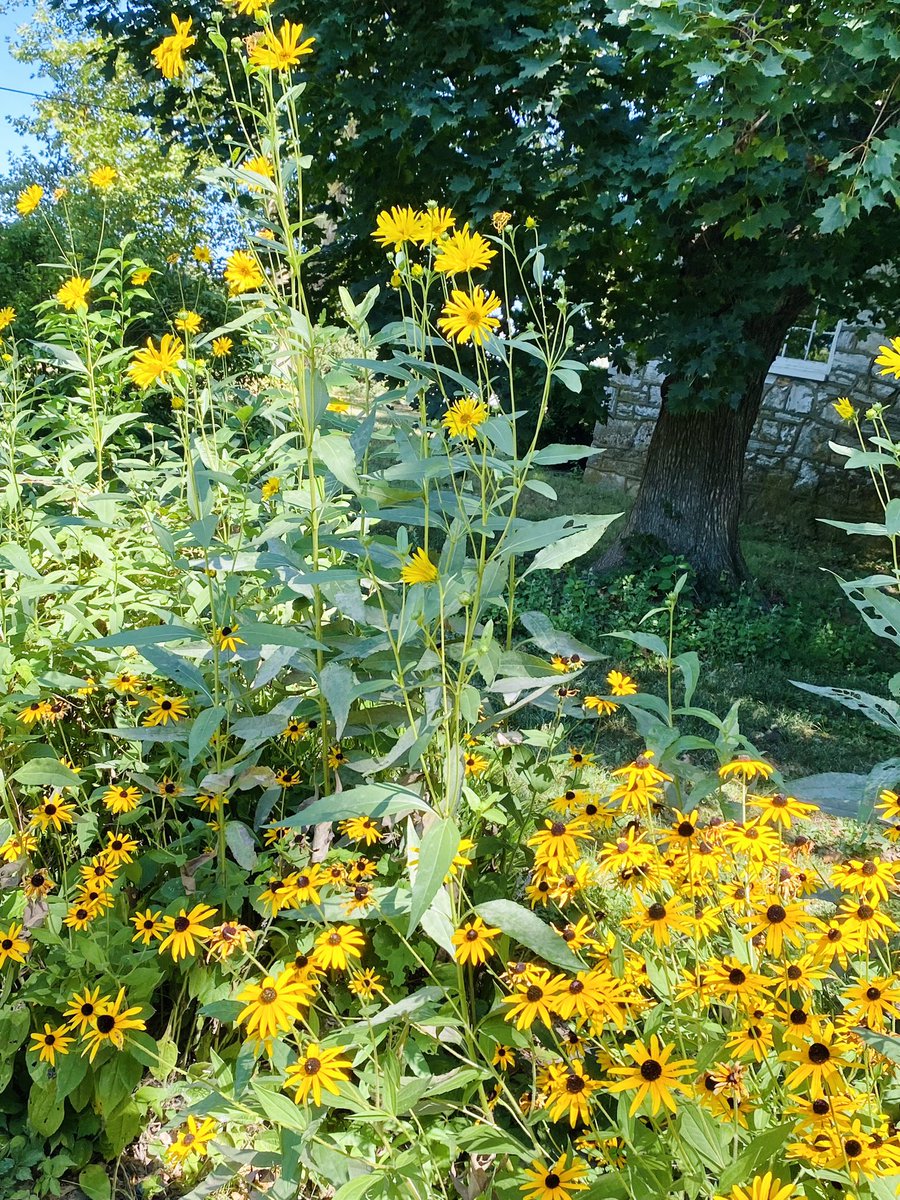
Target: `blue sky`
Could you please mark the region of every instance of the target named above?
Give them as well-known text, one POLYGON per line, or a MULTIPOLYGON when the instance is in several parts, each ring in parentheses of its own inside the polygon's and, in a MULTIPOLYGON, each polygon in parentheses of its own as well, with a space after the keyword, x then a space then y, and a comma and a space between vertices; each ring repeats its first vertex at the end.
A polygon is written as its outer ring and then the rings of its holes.
MULTIPOLYGON (((15 61, 9 54, 9 41, 14 38, 17 27, 27 20, 31 5, 25 0, 8 5, 8 11, 0 12, 0 88, 34 92, 41 92, 44 88, 44 82, 31 77, 30 68, 15 61)), ((11 126, 10 119, 26 114, 30 109, 32 101, 28 96, 7 90, 0 90, 0 167, 0 173, 6 172, 11 157, 33 143, 25 143, 11 126)))

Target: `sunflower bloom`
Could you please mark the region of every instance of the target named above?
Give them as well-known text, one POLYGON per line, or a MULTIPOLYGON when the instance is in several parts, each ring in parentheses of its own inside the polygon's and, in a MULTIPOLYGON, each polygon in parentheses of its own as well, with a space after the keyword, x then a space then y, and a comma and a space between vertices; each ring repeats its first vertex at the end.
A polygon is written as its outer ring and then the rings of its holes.
POLYGON ((468 223, 462 230, 458 230, 443 242, 434 263, 435 268, 438 272, 452 274, 463 274, 486 268, 498 252, 477 232, 470 233, 468 223))
POLYGON ((91 185, 101 191, 109 190, 118 178, 118 172, 112 167, 107 165, 103 165, 91 171, 88 177, 91 185))
POLYGON ((879 347, 880 354, 875 358, 875 364, 881 367, 880 375, 892 374, 896 379, 900 379, 900 337, 890 338, 890 344, 879 347))
POLYGON ((75 276, 64 282, 56 292, 56 300, 68 311, 75 311, 79 309, 88 307, 88 298, 90 287, 90 280, 80 276, 75 276))
POLYGON ((385 210, 378 214, 376 221, 376 228, 371 235, 383 248, 392 247, 397 251, 407 242, 417 244, 426 237, 426 217, 420 212, 408 206, 404 207, 392 206, 389 212, 385 210))
POLYGON ((401 568, 400 577, 402 582, 408 585, 423 584, 431 584, 437 581, 439 577, 438 568, 430 559, 424 549, 418 547, 412 554, 406 564, 401 568))
POLYGON ((192 18, 189 17, 182 21, 173 13, 171 17, 174 33, 167 36, 151 51, 156 66, 167 80, 172 80, 182 75, 185 69, 185 54, 197 41, 197 37, 191 34, 192 18))
POLYGON ((451 292, 451 299, 445 303, 442 317, 438 319, 438 327, 448 336, 463 344, 471 340, 477 345, 481 345, 487 335, 499 327, 501 321, 492 314, 499 310, 501 302, 494 292, 486 293, 481 287, 475 287, 471 294, 455 289, 451 292))
POLYGON ((441 421, 442 425, 452 437, 462 437, 471 441, 475 435, 475 430, 488 418, 489 413, 485 404, 474 396, 468 396, 452 403, 441 421))
POLYGON ((0 331, 4 330, 16 320, 16 310, 11 306, 6 306, 0 309, 0 331))
POLYGON ((17 199, 16 208, 20 215, 27 216, 34 212, 39 206, 45 193, 43 187, 38 184, 32 184, 21 192, 17 199))
POLYGON ((158 347, 153 345, 153 338, 148 338, 145 346, 136 352, 128 369, 128 373, 133 382, 142 389, 146 389, 155 384, 167 384, 169 376, 176 373, 178 364, 184 352, 184 345, 181 339, 166 333, 160 340, 158 347))
POLYGON ((425 209, 421 214, 421 239, 423 246, 439 241, 447 231, 455 225, 455 218, 449 208, 434 205, 425 209))
POLYGON ((273 29, 268 29, 250 52, 249 61, 253 67, 276 70, 286 70, 298 63, 303 56, 311 54, 315 37, 309 37, 301 41, 304 25, 285 20, 277 34, 273 29))
POLYGON ((230 295, 234 296, 259 289, 264 283, 264 277, 252 255, 245 251, 235 250, 227 259, 224 274, 224 278, 228 286, 230 295))
POLYGON ((227 336, 222 336, 214 339, 212 343, 212 353, 214 358, 225 358, 231 353, 234 344, 232 339, 227 336))

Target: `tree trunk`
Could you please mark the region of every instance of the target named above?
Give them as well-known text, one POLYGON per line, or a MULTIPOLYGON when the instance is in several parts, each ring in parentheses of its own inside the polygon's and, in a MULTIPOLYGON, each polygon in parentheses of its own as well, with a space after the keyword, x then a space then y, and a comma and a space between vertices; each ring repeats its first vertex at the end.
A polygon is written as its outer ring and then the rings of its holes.
POLYGON ((749 577, 738 539, 746 447, 761 405, 766 373, 803 304, 806 297, 791 297, 752 329, 753 340, 760 348, 762 365, 747 379, 738 408, 723 404, 709 411, 672 412, 667 399, 671 376, 663 382, 661 410, 649 445, 637 497, 626 522, 593 569, 605 573, 660 552, 682 556, 696 572, 703 587, 733 587, 749 577))

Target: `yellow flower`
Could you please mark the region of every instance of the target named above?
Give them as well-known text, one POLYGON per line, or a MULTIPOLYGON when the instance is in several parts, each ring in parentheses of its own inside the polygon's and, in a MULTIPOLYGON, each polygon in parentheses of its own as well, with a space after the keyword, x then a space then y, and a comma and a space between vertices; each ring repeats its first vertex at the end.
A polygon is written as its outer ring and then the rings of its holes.
POLYGON ((531 230, 535 229, 537 226, 537 220, 532 216, 528 216, 525 221, 525 228, 531 230))
POLYGON ((154 272, 149 268, 139 268, 133 272, 130 281, 133 286, 142 286, 148 282, 154 272))
POLYGON ((263 9, 267 7, 271 0, 234 0, 237 12, 242 15, 246 15, 253 16, 263 9))
POLYGON ((0 308, 0 331, 5 329, 16 319, 16 310, 10 306, 0 308))
POLYGON ((171 720, 174 724, 187 715, 188 709, 187 703, 182 697, 173 697, 165 694, 155 700, 153 706, 144 719, 143 724, 150 727, 155 726, 165 726, 171 720))
POLYGON ((55 792, 52 796, 31 810, 32 825, 44 831, 52 827, 56 832, 61 832, 64 824, 71 824, 73 820, 74 806, 70 803, 62 800, 55 792))
POLYGON ((632 1065, 609 1067, 609 1074, 620 1076, 619 1080, 606 1085, 609 1092, 636 1091, 629 1109, 629 1115, 634 1116, 644 1099, 649 1097, 651 1102, 651 1115, 655 1116, 663 1106, 674 1112, 676 1108, 674 1092, 686 1090, 680 1077, 690 1072, 693 1067, 692 1059, 669 1061, 674 1048, 673 1044, 663 1046, 654 1033, 646 1046, 637 1040, 624 1048, 634 1061, 632 1065))
POLYGON ((108 165, 104 165, 94 169, 89 175, 89 180, 90 184, 100 190, 109 190, 118 178, 118 174, 116 170, 108 165))
POLYGON ((161 940, 165 935, 165 924, 160 911, 153 911, 149 907, 143 912, 138 911, 130 919, 136 930, 131 942, 141 941, 145 946, 149 946, 153 940, 161 940))
POLYGON ((174 961, 196 952, 195 942, 203 944, 212 933, 205 923, 216 913, 216 909, 202 903, 196 905, 188 912, 182 907, 177 917, 165 916, 164 921, 167 933, 157 949, 160 954, 169 951, 174 961))
POLYGON ((184 345, 181 339, 166 333, 160 340, 158 347, 154 346, 152 338, 148 338, 146 346, 137 351, 128 370, 129 376, 138 387, 145 389, 156 383, 165 384, 169 376, 177 371, 177 365, 184 352, 184 345))
POLYGON ((402 582, 409 585, 420 584, 431 584, 437 581, 439 574, 437 567, 431 561, 424 549, 419 548, 413 552, 407 563, 401 568, 400 577, 402 582))
POLYGON ((567 1154, 563 1152, 552 1166, 548 1167, 538 1160, 533 1160, 531 1168, 525 1169, 526 1182, 521 1185, 520 1189, 527 1200, 571 1200, 571 1193, 586 1189, 588 1185, 583 1180, 587 1166, 580 1160, 572 1158, 571 1164, 567 1166, 567 1154))
POLYGON ((753 759, 747 755, 739 755, 732 762, 725 764, 719 768, 718 773, 721 779, 725 780, 733 776, 741 778, 744 782, 748 782, 758 775, 767 780, 773 773, 773 767, 761 760, 753 759))
POLYGON ((881 375, 893 374, 895 378, 900 379, 900 337, 891 338, 889 345, 879 347, 880 353, 875 360, 875 364, 882 367, 881 375))
POLYGON ((201 1123, 194 1115, 189 1115, 185 1126, 180 1129, 165 1153, 166 1160, 182 1163, 192 1154, 202 1158, 208 1154, 208 1144, 219 1130, 218 1122, 210 1117, 204 1117, 201 1123))
POLYGON ((245 251, 235 250, 227 260, 224 276, 229 288, 229 294, 233 296, 258 289, 264 282, 264 277, 252 255, 245 251))
POLYGON ((783 1183, 769 1171, 764 1175, 755 1175, 748 1185, 734 1186, 727 1196, 716 1195, 715 1200, 792 1200, 798 1193, 791 1182, 783 1183))
MULTIPOLYGON (((270 181, 274 179, 274 167, 270 160, 264 155, 256 155, 241 163, 241 169, 261 177, 270 181)), ((257 192, 263 190, 256 184, 250 184, 250 190, 257 192)))
POLYGON ((856 410, 849 398, 845 396, 838 399, 832 406, 837 414, 842 420, 848 421, 853 421, 856 416, 856 410))
POLYGON ((601 715, 610 715, 618 710, 618 705, 611 701, 601 697, 589 695, 584 697, 583 703, 583 707, 589 711, 594 711, 601 715))
POLYGON ((364 842, 366 846, 374 844, 381 840, 381 835, 375 822, 368 816, 361 816, 340 821, 338 825, 339 832, 352 841, 359 842, 364 842))
POLYGON ((303 25, 285 20, 277 34, 273 29, 267 29, 261 38, 251 50, 249 58, 250 64, 258 68, 278 70, 285 70, 297 64, 303 56, 311 54, 315 37, 310 37, 301 42, 303 25))
POLYGON ((280 492, 281 484, 281 479, 277 476, 272 476, 262 485, 261 494, 263 500, 268 500, 280 492))
POLYGON ((234 921, 226 921, 214 928, 207 943, 207 948, 210 958, 214 958, 220 961, 226 961, 236 950, 245 950, 254 932, 248 927, 234 921))
POLYGON ((471 751, 464 757, 464 766, 466 776, 477 776, 483 774, 489 767, 489 761, 484 755, 471 751))
POLYGON ((0 967, 4 966, 7 961, 23 963, 30 947, 29 942, 21 937, 23 926, 14 922, 5 930, 0 929, 0 967))
POLYGON ((28 727, 39 720, 46 720, 49 715, 51 710, 49 701, 45 700, 34 700, 18 713, 17 719, 28 727))
POLYGON ((174 323, 177 330, 190 334, 195 334, 199 332, 202 326, 202 317, 197 313, 190 310, 183 310, 178 313, 174 323))
POLYGON ((193 257, 196 262, 202 264, 209 264, 212 260, 212 256, 210 248, 204 245, 198 244, 193 249, 193 257))
POLYGON ((185 68, 184 53, 196 43, 197 37, 191 34, 192 18, 189 17, 182 21, 173 13, 171 17, 174 33, 164 38, 161 43, 151 51, 156 65, 166 79, 175 79, 183 73, 185 68))
MULTIPOLYGON (((425 245, 439 240, 455 223, 455 218, 449 208, 439 206, 435 204, 428 207, 420 214, 421 222, 420 240, 425 245)), ((416 274, 415 267, 412 274, 416 274)), ((421 266, 418 273, 421 274, 421 266)))
POLYGON ((236 652, 237 644, 246 644, 245 640, 237 636, 238 626, 225 625, 218 628, 214 634, 214 643, 222 652, 236 652))
POLYGON ((488 418, 489 414, 486 405, 474 396, 467 396, 451 404, 443 418, 441 423, 451 436, 459 436, 471 441, 475 435, 475 429, 488 418))
POLYGON ((236 1019, 239 1024, 246 1023, 246 1035, 253 1040, 267 1043, 281 1032, 287 1032, 301 1015, 301 1009, 308 1007, 316 989, 309 980, 298 979, 293 971, 286 969, 277 976, 265 976, 257 983, 248 983, 238 994, 237 999, 245 1006, 236 1019))
POLYGON ((71 311, 88 307, 88 297, 90 286, 90 281, 83 277, 75 276, 63 283, 56 293, 56 298, 66 310, 71 311))
POLYGON ((21 858, 26 858, 38 848, 38 839, 28 831, 11 835, 0 847, 0 858, 6 862, 14 862, 21 858))
POLYGON ((480 965, 487 961, 488 956, 496 952, 491 944, 492 939, 500 935, 502 931, 498 928, 489 928, 479 916, 466 923, 453 933, 451 940, 456 949, 455 955, 458 962, 465 964, 470 963, 474 966, 480 965))
POLYGON ((323 1048, 313 1041, 305 1047, 302 1058, 286 1069, 285 1088, 294 1089, 296 1103, 307 1103, 311 1094, 315 1105, 321 1105, 323 1088, 334 1096, 340 1094, 337 1084, 348 1080, 348 1071, 352 1066, 352 1062, 342 1057, 347 1051, 346 1047, 323 1048))
POLYGON ((44 188, 40 185, 36 184, 32 184, 21 192, 18 197, 16 207, 18 212, 23 216, 29 215, 38 208, 44 195, 44 188))
POLYGON ((233 340, 227 336, 221 336, 214 339, 212 343, 212 353, 214 357, 219 358, 227 357, 230 353, 233 347, 233 340))
POLYGON ((458 230, 442 243, 434 264, 436 270, 442 273, 461 274, 486 268, 497 253, 478 232, 470 233, 468 223, 462 230, 458 230))
POLYGON ((365 940, 361 932, 353 926, 344 924, 327 929, 316 938, 313 957, 317 965, 325 969, 346 970, 352 958, 360 959, 365 940))
POLYGON ((622 697, 636 694, 638 691, 638 684, 628 675, 612 669, 607 675, 606 680, 610 688, 610 695, 618 697, 622 697))
POLYGON ((407 242, 420 243, 426 235, 425 217, 422 213, 408 206, 404 207, 392 206, 389 212, 385 210, 378 214, 376 221, 376 227, 371 236, 381 245, 386 248, 391 245, 396 251, 407 242))
POLYGON ((133 811, 137 808, 141 797, 141 790, 135 786, 112 786, 102 795, 102 801, 109 811, 117 815, 133 811))
POLYGON ((479 287, 475 287, 471 294, 456 289, 452 290, 451 299, 445 303, 442 316, 438 321, 438 326, 449 336, 453 337, 460 343, 466 343, 471 339, 476 345, 481 345, 486 335, 500 326, 499 318, 490 315, 500 308, 500 300, 493 292, 487 293, 479 287))
POLYGON ((83 1033, 85 1045, 83 1055, 90 1049, 89 1061, 93 1061, 100 1047, 105 1043, 111 1043, 118 1051, 124 1048, 124 1035, 129 1030, 144 1030, 146 1026, 144 1020, 134 1018, 141 1010, 141 1005, 122 1010, 125 999, 125 989, 121 988, 114 1002, 107 1001, 99 1005, 93 1026, 83 1033))
POLYGON ((68 1031, 68 1027, 64 1024, 54 1028, 46 1022, 42 1032, 36 1032, 29 1035, 34 1043, 31 1049, 35 1051, 39 1049, 39 1060, 48 1063, 51 1067, 55 1066, 55 1054, 66 1055, 69 1051, 69 1045, 74 1039, 68 1031))
POLYGON ((512 216, 508 211, 500 210, 493 213, 491 220, 494 228, 498 234, 502 234, 512 218, 512 216))

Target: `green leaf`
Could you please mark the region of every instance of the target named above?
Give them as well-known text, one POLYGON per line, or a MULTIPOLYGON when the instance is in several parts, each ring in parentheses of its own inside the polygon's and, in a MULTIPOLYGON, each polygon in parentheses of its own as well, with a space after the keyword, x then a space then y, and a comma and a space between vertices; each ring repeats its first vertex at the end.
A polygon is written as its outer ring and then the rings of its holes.
POLYGON ((296 815, 273 823, 273 827, 300 828, 357 816, 367 816, 378 817, 403 815, 413 811, 427 812, 431 811, 419 795, 398 785, 377 783, 362 785, 331 796, 324 797, 307 805, 296 815))
POLYGON ((458 826, 450 816, 431 823, 420 843, 417 868, 411 891, 409 923, 406 937, 411 937, 423 915, 440 889, 458 850, 461 836, 458 826))
POLYGON ((27 786, 43 786, 61 789, 68 787, 81 787, 83 782, 79 775, 60 763, 56 757, 40 757, 29 760, 12 775, 13 779, 27 786))
POLYGON ((332 1200, 359 1200, 370 1192, 375 1186, 384 1187, 384 1176, 379 1173, 358 1175, 351 1178, 334 1193, 332 1200))
POLYGON ((486 902, 476 906, 475 911, 487 923, 498 927, 515 941, 530 950, 549 963, 568 971, 581 971, 586 969, 584 962, 571 951, 561 936, 534 913, 513 901, 503 899, 486 902))
POLYGON ((309 1123, 309 1119, 293 1100, 281 1093, 272 1090, 264 1086, 256 1080, 252 1080, 250 1086, 255 1097, 266 1116, 278 1127, 285 1127, 299 1133, 304 1133, 309 1123))
POLYGON ((336 662, 329 662, 319 674, 319 683, 320 689, 330 708, 335 724, 335 738, 340 739, 347 722, 351 704, 355 696, 356 682, 352 671, 346 665, 336 662))
POLYGON ((523 577, 537 570, 554 570, 587 553, 603 535, 611 523, 619 518, 623 514, 617 513, 608 515, 572 517, 572 521, 582 525, 581 529, 541 549, 523 573, 523 577))
POLYGON ((65 1103, 59 1096, 54 1082, 43 1086, 35 1083, 31 1087, 28 1100, 27 1113, 28 1124, 38 1134, 49 1137, 59 1129, 64 1119, 65 1103))
POLYGON ((257 856, 255 839, 251 830, 244 823, 230 819, 225 825, 225 841, 235 860, 244 870, 252 870, 256 867, 257 856))
POLYGON ((95 647, 119 647, 132 646, 137 648, 156 645, 172 641, 188 639, 197 639, 198 635, 196 631, 182 626, 174 625, 158 625, 123 631, 119 633, 88 641, 87 645, 95 647))
POLYGON ((100 1164, 95 1163, 86 1167, 79 1173, 78 1180, 79 1186, 89 1200, 110 1200, 112 1193, 111 1182, 104 1167, 100 1164))
POLYGON ((191 726, 188 742, 189 761, 194 762, 202 751, 209 746, 211 737, 216 731, 227 711, 221 704, 213 707, 202 710, 193 722, 191 726))
POLYGON ((360 485, 356 470, 356 458, 348 435, 340 433, 332 433, 315 438, 313 449, 315 454, 338 481, 351 491, 358 494, 360 490, 360 485))

